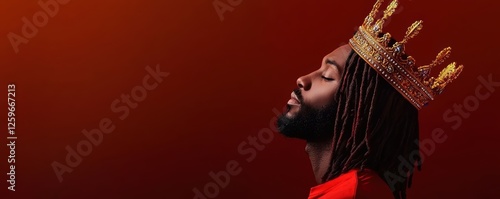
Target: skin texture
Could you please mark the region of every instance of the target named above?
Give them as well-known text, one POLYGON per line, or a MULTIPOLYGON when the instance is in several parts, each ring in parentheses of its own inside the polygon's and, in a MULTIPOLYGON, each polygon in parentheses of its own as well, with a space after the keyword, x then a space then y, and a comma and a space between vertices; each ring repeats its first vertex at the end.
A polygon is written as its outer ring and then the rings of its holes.
MULTIPOLYGON (((332 103, 341 83, 342 75, 348 56, 352 49, 349 45, 344 45, 327 54, 322 60, 320 68, 306 75, 302 76, 297 79, 297 87, 301 90, 303 101, 299 103, 292 95, 292 99, 287 103, 292 106, 286 114, 286 117, 293 118, 299 113, 301 107, 300 103, 307 104, 317 109, 320 109, 332 103)), ((315 141, 308 141, 305 149, 309 156, 316 181, 319 184, 323 183, 321 179, 328 169, 332 152, 331 139, 315 141)))

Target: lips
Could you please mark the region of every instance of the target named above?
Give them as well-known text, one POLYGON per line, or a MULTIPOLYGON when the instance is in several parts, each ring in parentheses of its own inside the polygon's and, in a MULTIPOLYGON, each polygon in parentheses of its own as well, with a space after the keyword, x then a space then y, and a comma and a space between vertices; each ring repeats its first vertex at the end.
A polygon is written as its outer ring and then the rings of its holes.
POLYGON ((294 92, 291 93, 291 98, 288 102, 287 104, 296 106, 300 106, 300 101, 299 101, 297 96, 296 96, 294 92))

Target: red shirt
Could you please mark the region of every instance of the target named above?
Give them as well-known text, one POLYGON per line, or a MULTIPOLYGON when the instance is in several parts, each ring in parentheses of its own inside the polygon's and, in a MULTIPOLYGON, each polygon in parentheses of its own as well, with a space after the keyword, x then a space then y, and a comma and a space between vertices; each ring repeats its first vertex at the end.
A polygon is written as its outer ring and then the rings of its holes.
POLYGON ((374 172, 368 169, 361 172, 357 168, 350 171, 341 175, 336 178, 311 188, 308 199, 393 199, 394 197, 388 185, 374 172))

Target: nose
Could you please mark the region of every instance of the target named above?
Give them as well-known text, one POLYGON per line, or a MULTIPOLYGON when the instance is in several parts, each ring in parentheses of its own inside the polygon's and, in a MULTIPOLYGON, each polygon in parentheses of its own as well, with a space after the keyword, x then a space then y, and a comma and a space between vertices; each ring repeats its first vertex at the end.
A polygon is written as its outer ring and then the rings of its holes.
POLYGON ((311 80, 309 76, 310 75, 304 75, 306 76, 299 77, 297 80, 297 86, 301 89, 305 90, 309 90, 311 87, 311 80))

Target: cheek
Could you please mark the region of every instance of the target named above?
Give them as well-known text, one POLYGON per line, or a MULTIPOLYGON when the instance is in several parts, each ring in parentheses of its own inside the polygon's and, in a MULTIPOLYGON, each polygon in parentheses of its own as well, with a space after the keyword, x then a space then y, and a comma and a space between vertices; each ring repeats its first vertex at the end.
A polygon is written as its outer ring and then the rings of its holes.
POLYGON ((315 88, 312 88, 308 96, 304 96, 304 100, 310 105, 316 108, 320 108, 331 103, 333 100, 336 93, 338 89, 338 84, 336 83, 325 83, 322 85, 320 85, 315 88))

